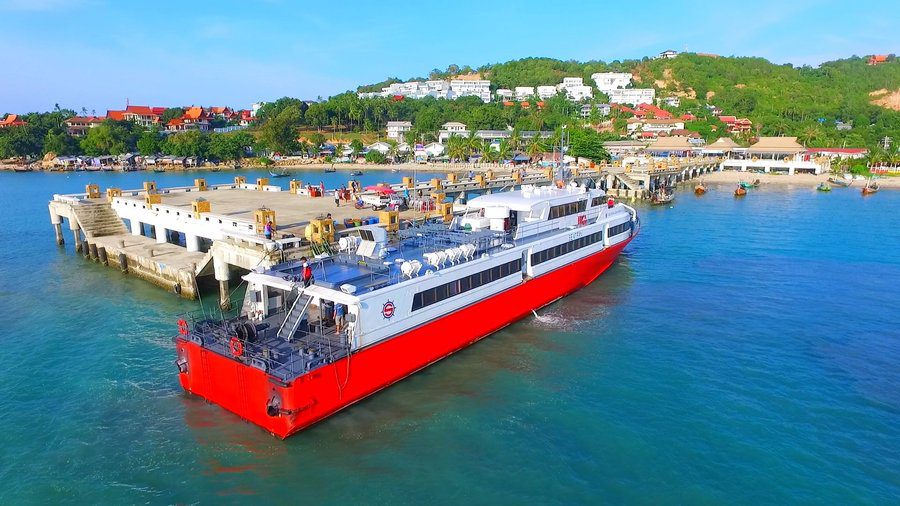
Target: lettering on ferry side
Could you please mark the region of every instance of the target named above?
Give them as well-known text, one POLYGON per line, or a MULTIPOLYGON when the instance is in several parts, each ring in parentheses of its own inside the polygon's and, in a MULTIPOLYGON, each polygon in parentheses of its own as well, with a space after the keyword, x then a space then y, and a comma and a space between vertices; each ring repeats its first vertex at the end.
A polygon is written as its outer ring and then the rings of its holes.
POLYGON ((390 319, 394 315, 395 311, 395 307, 393 302, 389 300, 383 306, 382 310, 382 314, 385 319, 390 319))

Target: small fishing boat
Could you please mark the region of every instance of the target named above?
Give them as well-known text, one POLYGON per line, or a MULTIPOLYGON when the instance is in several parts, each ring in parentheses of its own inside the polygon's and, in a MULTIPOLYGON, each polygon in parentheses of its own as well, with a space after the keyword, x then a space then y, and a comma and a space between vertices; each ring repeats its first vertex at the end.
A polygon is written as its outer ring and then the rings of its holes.
POLYGON ((286 170, 283 169, 281 173, 278 173, 270 170, 269 173, 271 178, 280 178, 289 176, 289 175, 286 170))
POLYGON ((751 184, 753 188, 757 188, 759 187, 761 183, 760 179, 756 178, 751 184))
POLYGON ((830 185, 829 186, 826 182, 822 182, 817 185, 816 189, 821 192, 828 192, 832 189, 830 185))
POLYGON ((734 192, 735 197, 739 197, 744 196, 747 194, 747 189, 742 186, 744 185, 739 185, 737 189, 734 192))
POLYGON ((702 181, 696 185, 694 191, 695 195, 701 195, 705 194, 708 190, 705 186, 702 181))
POLYGON ((861 193, 865 196, 876 193, 879 189, 878 185, 875 181, 869 180, 864 188, 863 186, 861 193))
POLYGON ((758 188, 760 184, 760 180, 756 179, 753 183, 742 181, 740 182, 740 186, 746 190, 757 188, 758 188))
POLYGON ((336 170, 333 165, 332 166, 324 168, 324 172, 328 173, 332 173, 336 172, 336 170))
POLYGON ((354 171, 353 171, 349 174, 352 176, 359 176, 363 175, 363 172, 358 170, 354 171))
POLYGON ((674 199, 674 193, 667 192, 661 189, 654 192, 651 196, 651 205, 663 205, 671 203, 674 199))
POLYGON ((852 179, 850 180, 845 179, 841 178, 832 177, 828 178, 828 182, 832 183, 834 185, 842 187, 849 187, 852 183, 852 179))

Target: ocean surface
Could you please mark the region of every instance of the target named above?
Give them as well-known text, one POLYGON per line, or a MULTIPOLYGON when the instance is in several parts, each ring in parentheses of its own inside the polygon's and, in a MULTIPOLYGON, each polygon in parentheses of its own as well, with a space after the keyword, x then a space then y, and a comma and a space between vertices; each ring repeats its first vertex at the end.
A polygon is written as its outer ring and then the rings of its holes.
MULTIPOLYGON (((616 264, 594 284, 565 299, 284 442, 212 405, 183 393, 177 381, 173 343, 176 315, 198 305, 76 255, 67 228, 65 249, 56 246, 46 204, 53 193, 81 192, 87 182, 132 189, 148 178, 170 187, 204 176, 212 183, 230 181, 231 173, 141 174, 0 174, 0 487, 0 504, 261 503, 566 504, 898 504, 900 492, 900 192, 886 190, 864 199, 855 188, 823 194, 806 187, 764 187, 736 200, 730 186, 715 186, 702 198, 682 190, 671 208, 640 207, 644 227, 616 264)), ((299 178, 332 187, 348 179, 347 174, 298 173, 299 178)), ((364 184, 397 179, 404 174, 366 173, 364 184)))

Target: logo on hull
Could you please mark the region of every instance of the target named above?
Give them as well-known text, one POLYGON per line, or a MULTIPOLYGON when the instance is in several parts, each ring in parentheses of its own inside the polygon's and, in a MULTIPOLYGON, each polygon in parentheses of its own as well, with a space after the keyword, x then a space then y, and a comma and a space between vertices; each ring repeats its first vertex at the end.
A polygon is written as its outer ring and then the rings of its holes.
POLYGON ((393 301, 387 301, 383 306, 382 310, 382 314, 385 319, 390 319, 395 313, 395 307, 393 301))

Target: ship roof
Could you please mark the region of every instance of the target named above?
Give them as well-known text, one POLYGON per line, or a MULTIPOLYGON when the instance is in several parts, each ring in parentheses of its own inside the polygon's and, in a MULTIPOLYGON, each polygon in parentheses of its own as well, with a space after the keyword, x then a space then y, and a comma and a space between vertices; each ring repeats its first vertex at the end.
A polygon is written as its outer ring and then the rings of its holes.
MULTIPOLYGON (((575 201, 580 197, 589 195, 583 186, 558 188, 550 186, 536 187, 526 185, 520 190, 483 195, 468 201, 468 206, 472 208, 505 207, 517 211, 529 211, 537 205, 547 202, 568 202, 575 201)), ((603 193, 598 189, 594 191, 603 193)))

